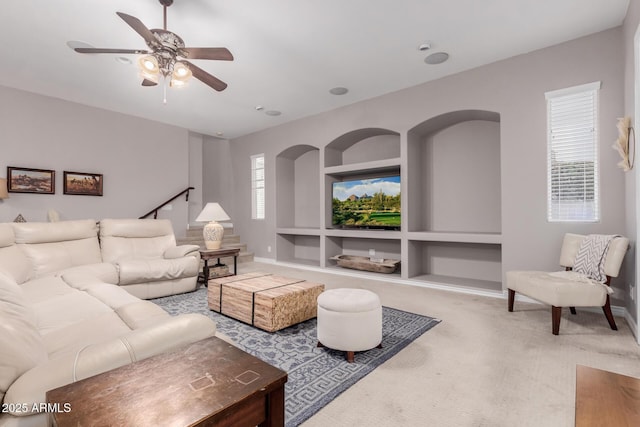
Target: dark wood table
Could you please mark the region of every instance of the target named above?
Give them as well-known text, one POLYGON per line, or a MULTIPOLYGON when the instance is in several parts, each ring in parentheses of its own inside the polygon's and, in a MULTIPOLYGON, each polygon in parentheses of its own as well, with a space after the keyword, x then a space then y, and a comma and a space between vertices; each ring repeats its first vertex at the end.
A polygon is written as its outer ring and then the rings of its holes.
POLYGON ((172 352, 151 357, 47 392, 47 402, 62 407, 65 403, 70 405, 70 412, 50 413, 51 424, 55 426, 160 426, 284 426, 284 386, 287 380, 287 373, 260 360, 220 339, 213 337, 195 343, 172 352))
POLYGON ((217 276, 220 277, 224 277, 237 274, 237 256, 239 255, 240 249, 238 248, 222 248, 218 249, 201 249, 200 254, 201 258, 204 262, 202 277, 203 282, 206 286, 209 279, 210 267, 208 263, 210 259, 217 258, 217 263, 212 267, 220 267, 225 265, 220 263, 220 258, 225 257, 233 256, 234 260, 234 266, 233 273, 217 276))
POLYGON ((640 379, 577 364, 576 371, 576 408, 575 423, 576 427, 611 427, 640 426, 640 379))

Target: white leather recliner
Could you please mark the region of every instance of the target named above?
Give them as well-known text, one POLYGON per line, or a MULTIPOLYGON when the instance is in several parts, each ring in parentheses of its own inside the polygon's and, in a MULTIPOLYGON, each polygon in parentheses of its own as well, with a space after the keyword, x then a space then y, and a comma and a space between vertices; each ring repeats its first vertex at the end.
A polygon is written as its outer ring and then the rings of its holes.
POLYGON ((567 233, 564 238, 560 258, 560 265, 566 268, 567 272, 517 271, 510 271, 506 273, 506 283, 508 290, 508 310, 512 313, 516 292, 541 302, 552 306, 552 333, 558 336, 562 307, 570 307, 571 313, 576 314, 575 307, 602 307, 611 329, 618 330, 610 307, 611 277, 617 277, 623 260, 629 244, 629 239, 622 237, 617 237, 611 240, 604 262, 605 283, 599 283, 586 277, 569 271, 574 267, 577 254, 583 241, 586 236, 582 235, 567 233))
POLYGON ((177 245, 170 220, 154 219, 102 219, 100 223, 100 245, 103 263, 114 263, 118 271, 119 279, 118 284, 132 294, 140 298, 148 299, 192 291, 196 289, 200 262, 199 245, 177 245))

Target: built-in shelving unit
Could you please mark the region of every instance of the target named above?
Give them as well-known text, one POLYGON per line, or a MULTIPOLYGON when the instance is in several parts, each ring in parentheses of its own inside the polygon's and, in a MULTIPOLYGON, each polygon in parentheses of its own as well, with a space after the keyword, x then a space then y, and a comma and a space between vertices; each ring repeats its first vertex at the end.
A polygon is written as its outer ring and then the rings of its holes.
POLYGON ((308 145, 295 145, 281 152, 276 158, 276 196, 277 224, 276 257, 277 261, 292 262, 307 265, 320 266, 320 225, 321 221, 320 208, 321 201, 318 195, 320 191, 320 152, 318 148, 308 145))
MULTIPOLYGON (((302 265, 318 266, 330 270, 341 269, 331 257, 341 254, 367 256, 372 248, 378 257, 402 260, 400 271, 391 275, 412 282, 490 291, 501 291, 501 228, 500 119, 497 113, 474 110, 452 112, 426 120, 404 133, 388 129, 376 128, 357 129, 337 137, 322 148, 300 145, 288 148, 277 156, 277 260, 302 265), (332 184, 338 181, 376 177, 386 175, 401 175, 402 201, 402 226, 400 231, 389 230, 333 228, 331 211, 332 184)), ((372 277, 380 277, 378 273, 357 272, 372 277)))

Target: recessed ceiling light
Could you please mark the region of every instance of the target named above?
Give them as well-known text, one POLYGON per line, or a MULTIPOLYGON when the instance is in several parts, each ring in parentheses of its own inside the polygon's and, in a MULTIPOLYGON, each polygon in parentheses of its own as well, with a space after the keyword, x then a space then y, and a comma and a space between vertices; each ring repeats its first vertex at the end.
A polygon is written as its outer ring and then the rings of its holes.
POLYGON ((431 47, 431 43, 429 42, 427 42, 422 44, 417 48, 421 51, 425 51, 430 49, 431 47))
POLYGON ((335 87, 331 89, 330 88, 329 92, 334 95, 344 95, 344 94, 348 93, 348 89, 344 87, 335 87))
POLYGON ((261 105, 256 105, 255 108, 256 111, 261 111, 265 108, 261 105))
POLYGON ((271 116, 277 116, 281 115, 281 112, 276 110, 269 110, 264 112, 266 113, 264 114, 271 116))
POLYGON ((218 131, 217 133, 216 131, 216 136, 220 137, 224 136, 224 132, 220 131, 218 131))
POLYGON ((115 60, 119 63, 123 64, 127 64, 127 65, 132 63, 132 62, 129 58, 120 56, 118 57, 116 57, 115 60))
POLYGON ((428 64, 433 65, 440 64, 448 60, 449 56, 449 54, 445 52, 436 52, 426 57, 424 61, 428 64))

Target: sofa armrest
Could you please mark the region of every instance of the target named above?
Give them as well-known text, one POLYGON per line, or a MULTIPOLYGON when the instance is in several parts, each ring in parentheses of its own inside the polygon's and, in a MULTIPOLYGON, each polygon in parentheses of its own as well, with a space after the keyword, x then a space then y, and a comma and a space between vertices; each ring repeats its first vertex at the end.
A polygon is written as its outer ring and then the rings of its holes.
MULTIPOLYGON (((168 318, 153 325, 131 331, 118 338, 89 345, 74 353, 68 353, 61 357, 52 359, 33 368, 26 372, 13 383, 6 392, 4 403, 11 407, 13 403, 18 409, 25 407, 32 408, 36 404, 46 401, 46 391, 65 385, 159 354, 172 351, 178 348, 215 335, 216 331, 216 324, 204 315, 192 313, 168 318)), ((18 416, 25 416, 35 412, 17 412, 12 414, 18 416)))
POLYGON ((197 256, 199 259, 199 253, 200 247, 197 245, 181 245, 179 246, 171 247, 166 250, 162 256, 166 259, 172 259, 179 258, 187 256, 197 256))

